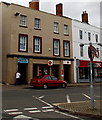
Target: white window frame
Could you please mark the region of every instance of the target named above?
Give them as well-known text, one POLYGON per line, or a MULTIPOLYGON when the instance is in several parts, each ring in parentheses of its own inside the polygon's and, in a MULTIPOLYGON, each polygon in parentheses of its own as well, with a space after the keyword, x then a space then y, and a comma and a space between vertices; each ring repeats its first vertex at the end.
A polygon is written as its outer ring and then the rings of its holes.
POLYGON ((20 15, 20 26, 27 26, 27 16, 23 15, 20 15))
POLYGON ((39 18, 35 18, 34 21, 34 28, 39 29, 41 29, 41 20, 39 18))
POLYGON ((34 53, 41 53, 42 51, 42 46, 41 48, 42 44, 42 38, 40 37, 36 37, 35 35, 34 40, 34 46, 33 50, 34 48, 34 53))
POLYGON ((80 56, 83 57, 83 46, 81 46, 80 49, 80 56))
POLYGON ((91 34, 92 33, 88 32, 88 41, 91 41, 91 34))
POLYGON ((20 34, 19 37, 19 51, 21 51, 26 52, 27 50, 27 43, 28 39, 27 35, 20 34), (22 48, 22 46, 23 46, 23 47, 22 48))
POLYGON ((54 33, 59 33, 59 23, 58 22, 54 22, 54 33))
POLYGON ((53 44, 54 48, 53 49, 54 56, 59 56, 60 54, 60 41, 58 39, 54 39, 53 44))
POLYGON ((68 25, 64 24, 64 34, 67 35, 69 34, 68 25))
POLYGON ((63 44, 64 48, 64 55, 65 57, 69 57, 70 55, 70 47, 69 43, 70 45, 69 41, 65 41, 63 42, 64 46, 63 44))

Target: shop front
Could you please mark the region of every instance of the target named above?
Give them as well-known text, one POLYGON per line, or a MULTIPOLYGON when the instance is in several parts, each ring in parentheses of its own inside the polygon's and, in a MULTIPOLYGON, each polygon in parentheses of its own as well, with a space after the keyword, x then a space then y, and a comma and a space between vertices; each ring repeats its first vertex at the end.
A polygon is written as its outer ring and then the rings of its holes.
MULTIPOLYGON (((78 74, 79 76, 78 79, 79 77, 78 82, 90 82, 90 61, 83 60, 79 60, 79 70, 78 71, 79 73, 78 74)), ((93 78, 93 81, 96 82, 102 82, 102 62, 97 61, 93 61, 92 66, 92 70, 93 76, 92 74, 93 78)))

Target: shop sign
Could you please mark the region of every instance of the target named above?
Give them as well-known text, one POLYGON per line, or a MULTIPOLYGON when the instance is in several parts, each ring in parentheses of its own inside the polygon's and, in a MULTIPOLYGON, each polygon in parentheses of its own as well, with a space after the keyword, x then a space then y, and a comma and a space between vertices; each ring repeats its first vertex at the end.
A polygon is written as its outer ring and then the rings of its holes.
MULTIPOLYGON (((101 63, 92 63, 92 66, 95 67, 101 67, 101 63)), ((88 67, 90 67, 90 63, 88 63, 88 67)))
POLYGON ((70 65, 71 63, 71 61, 66 61, 68 60, 64 61, 63 60, 63 64, 65 64, 70 65))
POLYGON ((18 63, 28 63, 30 61, 26 58, 18 58, 18 63))
POLYGON ((53 60, 48 60, 48 66, 52 66, 53 64, 53 60))

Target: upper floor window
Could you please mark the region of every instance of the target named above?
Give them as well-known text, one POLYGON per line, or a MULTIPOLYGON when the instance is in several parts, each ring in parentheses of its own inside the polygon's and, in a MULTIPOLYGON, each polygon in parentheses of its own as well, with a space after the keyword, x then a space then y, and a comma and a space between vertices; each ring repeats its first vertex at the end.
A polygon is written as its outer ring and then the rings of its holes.
POLYGON ((54 39, 53 42, 53 50, 54 56, 59 56, 60 54, 60 41, 58 39, 54 39))
POLYGON ((64 50, 64 56, 66 57, 70 56, 70 52, 69 41, 65 41, 63 42, 64 50))
POLYGON ((34 24, 34 28, 40 29, 41 28, 40 25, 40 19, 36 18, 35 19, 34 24))
POLYGON ((98 41, 98 34, 95 34, 95 39, 97 43, 98 41))
POLYGON ((68 35, 68 25, 65 25, 64 23, 64 34, 67 35, 68 35))
POLYGON ((36 37, 35 35, 34 39, 34 43, 33 48, 35 53, 42 53, 42 38, 40 37, 36 37))
POLYGON ((81 30, 79 30, 79 35, 80 39, 83 39, 83 31, 81 30))
POLYGON ((92 33, 88 32, 88 40, 91 41, 91 34, 92 33))
POLYGON ((59 33, 59 23, 55 22, 54 23, 54 33, 59 33))
POLYGON ((20 16, 20 25, 23 26, 27 26, 27 16, 21 15, 20 16))
POLYGON ((18 49, 19 51, 26 52, 28 51, 28 35, 20 34, 19 35, 19 42, 18 46, 19 44, 18 49))
POLYGON ((80 49, 80 56, 83 57, 83 46, 81 46, 80 49))

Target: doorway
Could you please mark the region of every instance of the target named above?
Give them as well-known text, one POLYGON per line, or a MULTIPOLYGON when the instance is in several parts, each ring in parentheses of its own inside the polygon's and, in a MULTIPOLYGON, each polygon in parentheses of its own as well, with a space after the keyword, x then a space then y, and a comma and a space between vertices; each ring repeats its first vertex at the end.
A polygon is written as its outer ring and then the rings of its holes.
POLYGON ((19 71, 21 75, 19 83, 22 84, 26 84, 27 82, 26 78, 27 74, 26 76, 27 70, 27 64, 25 63, 18 63, 18 71, 19 71))
POLYGON ((70 66, 68 65, 64 65, 64 80, 68 83, 70 83, 70 66))

